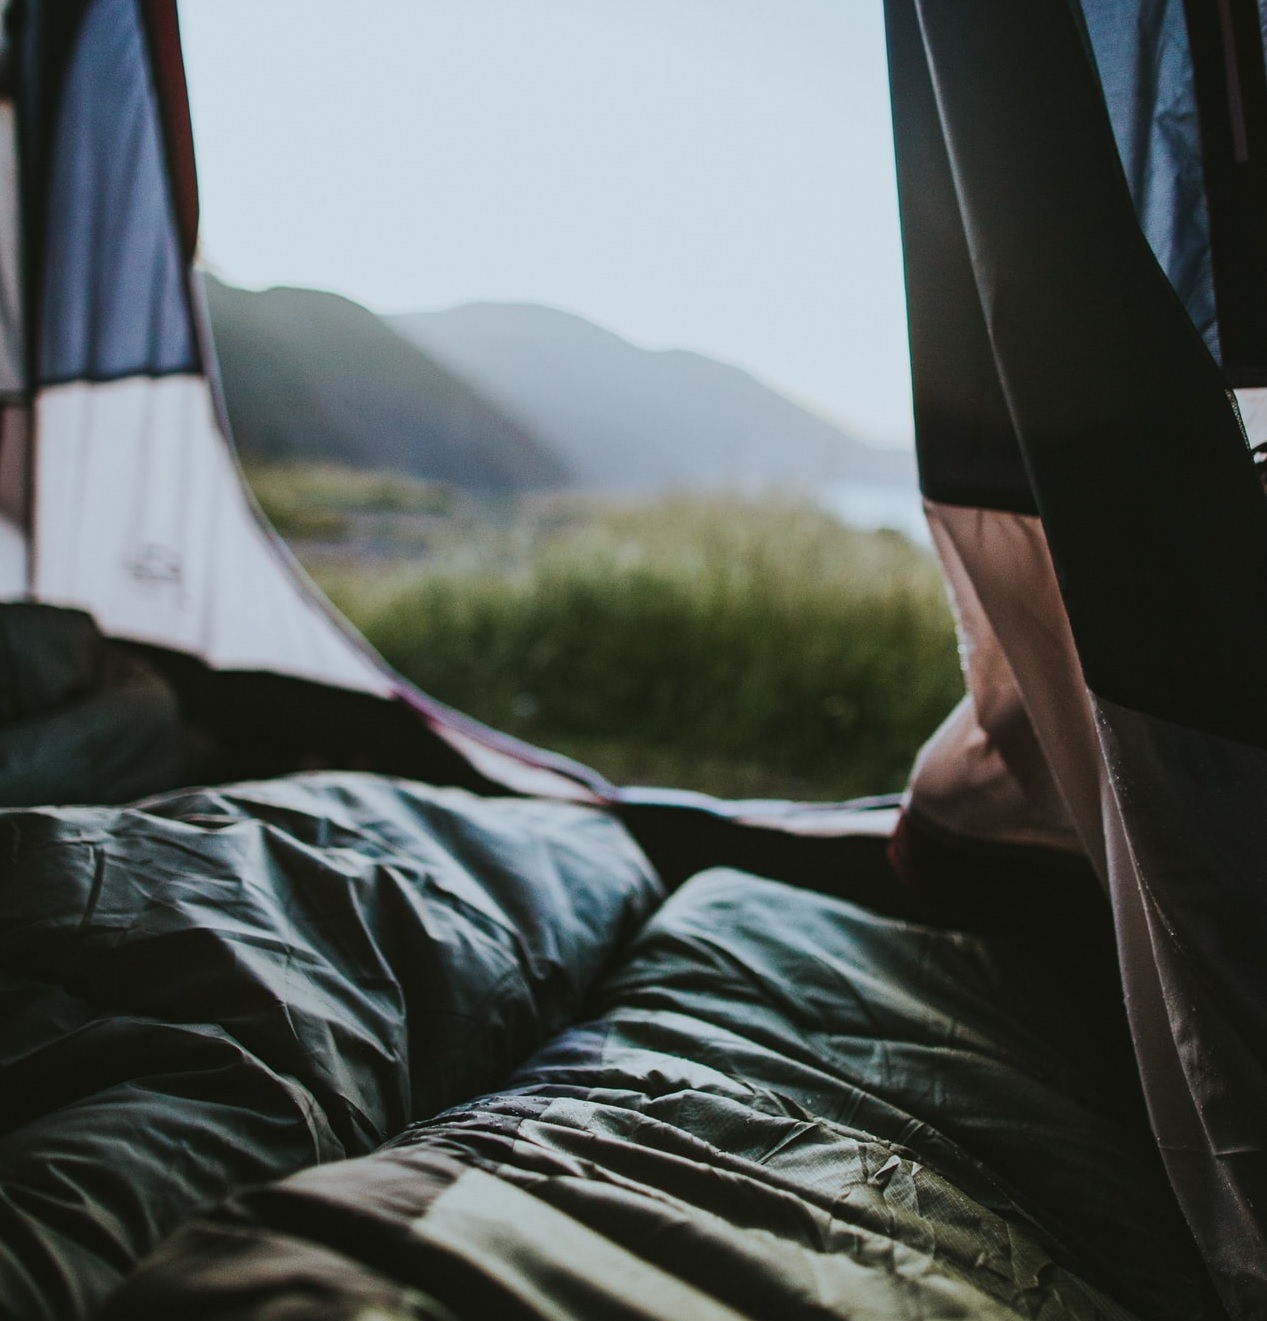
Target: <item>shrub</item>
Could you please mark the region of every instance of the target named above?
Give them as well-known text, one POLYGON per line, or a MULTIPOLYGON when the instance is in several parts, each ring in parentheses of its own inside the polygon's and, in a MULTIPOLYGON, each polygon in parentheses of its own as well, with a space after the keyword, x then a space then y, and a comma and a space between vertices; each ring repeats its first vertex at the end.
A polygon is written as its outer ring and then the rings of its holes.
POLYGON ((378 579, 352 568, 324 575, 331 594, 393 665, 427 691, 497 726, 589 760, 617 779, 665 767, 679 785, 729 792, 839 797, 900 787, 916 749, 961 693, 954 633, 931 557, 896 533, 850 530, 812 506, 780 501, 683 497, 640 506, 540 505, 525 524, 501 529, 483 554, 457 548, 378 579))

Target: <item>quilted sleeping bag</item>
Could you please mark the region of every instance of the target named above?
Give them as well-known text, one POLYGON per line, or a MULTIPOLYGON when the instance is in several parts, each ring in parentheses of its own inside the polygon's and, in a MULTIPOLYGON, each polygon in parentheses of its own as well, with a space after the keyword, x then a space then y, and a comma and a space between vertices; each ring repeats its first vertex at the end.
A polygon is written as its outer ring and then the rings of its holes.
MULTIPOLYGON (((936 1317, 1193 1319, 1217 1314, 1155 1155, 1142 1114, 1112 964, 1092 930, 1053 937, 1040 923, 977 934, 879 914, 850 903, 848 864, 832 896, 727 869, 701 873, 668 898, 642 853, 614 818, 586 807, 488 799, 365 775, 329 774, 165 796, 133 807, 15 810, 0 815, 0 1315, 27 1321, 84 1318, 317 1318, 936 1317)), ((856 840, 857 872, 874 877, 885 842, 856 840)))
POLYGON ((843 901, 734 871, 712 870, 689 881, 650 919, 603 985, 594 1017, 556 1036, 496 1091, 414 1124, 376 1156, 324 1167, 242 1195, 178 1233, 117 1297, 107 1317, 195 1321, 532 1319, 910 1321, 938 1318, 1151 1321, 1214 1315, 1134 1096, 1106 1066, 1106 1044, 1070 1027, 1067 1010, 1085 973, 1075 955, 1053 960, 1024 947, 877 916, 843 901))

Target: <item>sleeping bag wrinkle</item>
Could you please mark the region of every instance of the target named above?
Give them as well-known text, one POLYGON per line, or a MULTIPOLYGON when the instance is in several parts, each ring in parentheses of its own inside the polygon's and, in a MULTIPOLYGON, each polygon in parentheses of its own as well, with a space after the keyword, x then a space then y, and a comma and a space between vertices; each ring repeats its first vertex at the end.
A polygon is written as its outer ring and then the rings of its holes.
MULTIPOLYGON (((460 1317, 641 1319, 667 1317, 857 1319, 1040 1318, 1044 1321, 1070 1316, 1126 1321, 1127 1314, 1102 1300, 1100 1307, 1070 1278, 1039 1279, 1047 1260, 1038 1254, 1027 1269, 1012 1267, 1018 1297, 1038 1295, 1037 1304, 1015 1311, 941 1262, 895 1245, 892 1238, 800 1209, 804 1230, 789 1234, 771 1215, 771 1202, 758 1177, 717 1180, 717 1186, 751 1203, 756 1228, 737 1222, 725 1201, 713 1209, 664 1191, 656 1146, 646 1150, 639 1180, 578 1177, 566 1167, 528 1176, 513 1161, 496 1167, 435 1152, 426 1141, 373 1158, 302 1174, 276 1188, 247 1195, 221 1211, 214 1223, 191 1226, 160 1252, 115 1300, 106 1317, 157 1318, 176 1305, 198 1317, 256 1319, 279 1313, 308 1319, 328 1315, 310 1302, 315 1264, 342 1258, 342 1286, 351 1295, 417 1287, 460 1317), (1076 1312, 1054 1307, 1053 1286, 1063 1287, 1076 1312), (208 1279, 207 1260, 216 1263, 215 1280, 208 1279)), ((600 1138, 592 1144, 600 1172, 605 1169, 606 1143, 600 1138)), ((542 1172, 549 1168, 549 1145, 536 1153, 542 1172)))
POLYGON ((203 1321, 317 1320, 351 1299, 416 1289, 463 1321, 486 1317, 588 1321, 732 1315, 781 1321, 1215 1321, 1193 1246, 1175 1209, 1139 1109, 1120 1105, 1094 1071, 1097 1052, 1081 1053, 1059 1006, 1080 971, 1000 949, 998 942, 876 916, 842 901, 726 869, 691 879, 647 920, 593 999, 600 1016, 559 1032, 496 1090, 414 1124, 374 1156, 325 1166, 240 1196, 176 1234, 113 1300, 108 1321, 189 1315, 203 1321))
POLYGON ((260 1169, 285 1169, 345 1155, 311 1096, 293 1080, 280 1077, 212 1027, 179 1027, 135 1019, 99 1023, 103 1060, 85 1049, 78 1072, 79 1097, 7 1133, 0 1142, 0 1315, 53 1320, 91 1314, 101 1297, 159 1237, 194 1208, 216 1200, 229 1185, 256 1177, 260 1169))
POLYGON ((89 1317, 138 1260, 177 1224, 238 1188, 318 1163, 368 1152, 405 1124, 495 1085, 550 1034, 572 1020, 614 952, 661 897, 660 882, 621 825, 597 810, 568 805, 492 800, 364 775, 320 775, 155 798, 129 808, 72 808, 0 812, 0 1050, 0 1315, 66 1321, 89 1317))

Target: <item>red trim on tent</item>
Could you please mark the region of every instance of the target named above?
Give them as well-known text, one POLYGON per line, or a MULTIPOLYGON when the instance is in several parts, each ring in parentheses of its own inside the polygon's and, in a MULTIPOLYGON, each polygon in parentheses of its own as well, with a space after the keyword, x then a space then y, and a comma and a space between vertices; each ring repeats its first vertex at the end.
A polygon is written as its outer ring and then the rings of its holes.
POLYGON ((141 11, 144 19, 162 124, 174 206, 183 256, 188 263, 195 254, 199 222, 199 206, 192 127, 176 6, 175 0, 142 0, 141 11))

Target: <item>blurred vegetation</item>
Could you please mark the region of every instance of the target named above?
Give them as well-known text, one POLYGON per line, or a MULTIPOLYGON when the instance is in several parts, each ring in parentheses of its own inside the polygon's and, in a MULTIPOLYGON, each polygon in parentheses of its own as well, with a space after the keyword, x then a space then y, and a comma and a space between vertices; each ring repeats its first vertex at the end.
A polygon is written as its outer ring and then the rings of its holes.
POLYGON ((452 491, 445 486, 394 473, 361 471, 330 463, 247 461, 243 468, 262 510, 279 533, 291 541, 338 542, 348 540, 355 532, 357 515, 444 515, 453 501, 452 491))
POLYGON ((668 784, 726 795, 834 799, 901 788, 917 748, 962 693, 953 628, 932 556, 896 532, 855 531, 806 502, 691 496, 630 505, 566 495, 480 505, 401 478, 274 466, 249 471, 262 503, 331 598, 396 668, 428 692, 499 728, 583 760, 617 781, 668 784), (384 508, 403 517, 369 555, 352 551, 358 523, 384 508), (315 513, 346 519, 344 541, 297 530, 315 513))

